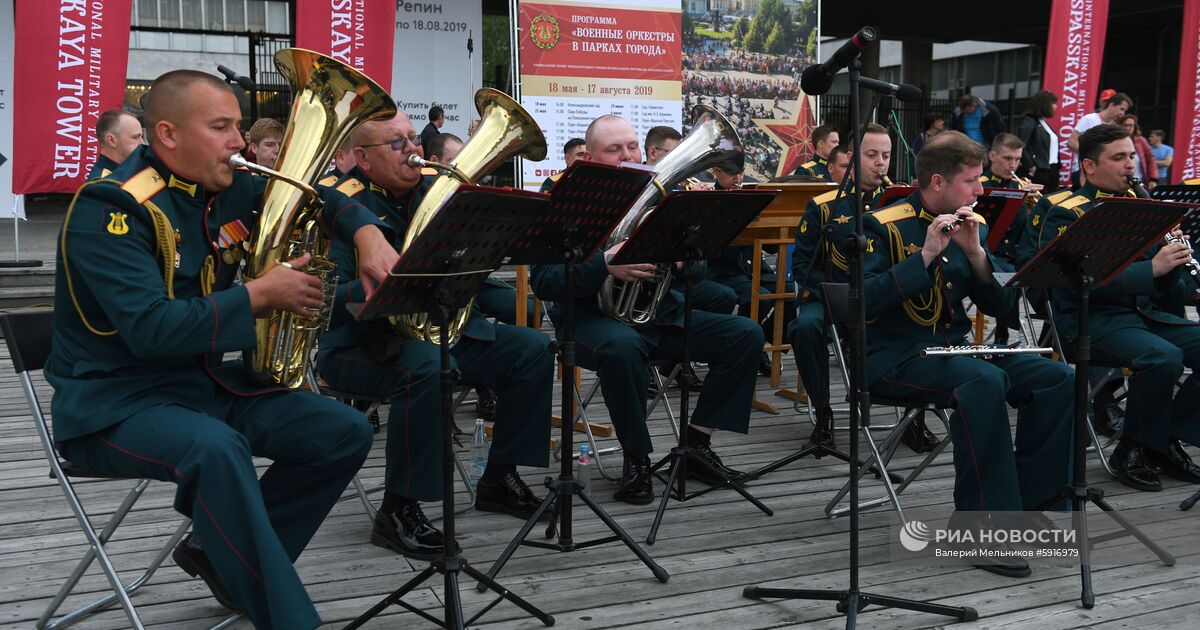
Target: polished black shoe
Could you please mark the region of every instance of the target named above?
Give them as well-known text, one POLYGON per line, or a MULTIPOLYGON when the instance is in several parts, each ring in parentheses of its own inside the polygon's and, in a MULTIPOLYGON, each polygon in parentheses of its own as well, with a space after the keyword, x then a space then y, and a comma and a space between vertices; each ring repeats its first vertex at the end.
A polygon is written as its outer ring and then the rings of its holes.
POLYGON ((972 562, 973 566, 1002 576, 1017 578, 1030 577, 1031 569, 1027 561, 1019 556, 1012 555, 1014 550, 1007 543, 991 542, 976 545, 979 550, 979 558, 972 562))
POLYGON ((758 368, 760 374, 764 376, 770 376, 772 372, 772 365, 769 354, 765 351, 760 354, 760 360, 758 368))
POLYGON ((1161 482, 1145 449, 1140 445, 1130 440, 1122 439, 1110 457, 1110 464, 1118 481, 1129 487, 1139 490, 1155 492, 1162 490, 1161 482))
POLYGON ((711 486, 717 486, 725 483, 724 479, 712 471, 717 470, 726 477, 734 481, 740 481, 746 477, 746 473, 725 466, 721 458, 712 450, 710 445, 694 446, 692 451, 702 460, 710 466, 706 467, 693 461, 688 464, 687 469, 688 477, 711 486))
POLYGON ((196 539, 191 533, 175 547, 172 557, 177 565, 191 577, 200 577, 208 587, 219 604, 232 611, 241 612, 242 608, 235 604, 231 596, 220 581, 215 569, 196 539))
POLYGON ((438 558, 443 552, 444 540, 442 532, 433 526, 424 514, 418 502, 411 502, 390 513, 377 512, 372 528, 371 543, 413 559, 430 560, 438 558))
POLYGON ((494 421, 496 416, 497 395, 494 389, 485 385, 477 385, 475 389, 477 394, 476 411, 478 416, 490 421, 494 421))
POLYGON ((681 388, 685 383, 691 392, 697 392, 704 386, 704 381, 696 373, 694 369, 691 365, 686 365, 676 376, 675 381, 681 388))
POLYGON ((1112 438, 1118 435, 1123 430, 1124 412, 1113 397, 1110 391, 1105 390, 1098 393, 1092 402, 1092 410, 1091 419, 1093 427, 1097 434, 1112 438))
POLYGON ((933 450, 938 445, 939 441, 932 433, 926 425, 924 412, 921 412, 905 429, 900 438, 901 443, 907 447, 915 453, 926 453, 933 450))
POLYGON ((1146 450, 1147 459, 1150 464, 1161 470, 1163 474, 1182 481, 1195 484, 1200 484, 1200 466, 1196 465, 1178 440, 1169 440, 1166 455, 1146 450))
POLYGON ((614 499, 635 505, 645 505, 651 503, 655 497, 653 487, 653 475, 651 471, 651 464, 648 456, 634 457, 625 456, 622 475, 619 489, 614 494, 614 499))
MULTIPOLYGON (((541 502, 514 470, 502 474, 496 479, 481 478, 478 482, 474 507, 479 511, 505 513, 526 520, 532 516, 541 502)), ((552 506, 541 515, 543 520, 551 516, 553 512, 552 506)))

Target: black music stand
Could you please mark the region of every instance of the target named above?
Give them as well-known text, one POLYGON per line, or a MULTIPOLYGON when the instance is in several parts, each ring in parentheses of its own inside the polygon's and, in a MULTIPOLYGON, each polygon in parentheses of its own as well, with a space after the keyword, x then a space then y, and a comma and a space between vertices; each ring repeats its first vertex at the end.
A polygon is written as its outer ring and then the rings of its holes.
POLYGON ((1186 210, 1184 206, 1138 199, 1105 199, 1096 204, 1042 250, 1008 281, 1007 286, 1022 288, 1067 288, 1079 292, 1078 331, 1075 346, 1075 401, 1072 481, 1056 495, 1039 506, 1038 510, 1051 509, 1065 500, 1071 502, 1073 526, 1078 533, 1082 588, 1081 603, 1084 608, 1093 608, 1095 598, 1091 581, 1090 548, 1093 541, 1088 538, 1086 505, 1089 501, 1111 516, 1125 530, 1096 537, 1096 543, 1132 535, 1170 567, 1175 559, 1115 510, 1103 497, 1103 490, 1089 487, 1086 478, 1086 451, 1089 441, 1087 412, 1089 391, 1090 341, 1088 325, 1090 291, 1094 283, 1102 285, 1110 281, 1137 259, 1178 222, 1186 210))
POLYGON ((977 199, 974 211, 985 218, 988 229, 987 247, 989 251, 995 251, 1002 243, 1012 223, 1025 201, 1027 194, 1024 190, 989 187, 984 187, 984 194, 977 199))
POLYGON ((441 368, 442 461, 443 553, 424 570, 346 626, 356 629, 394 603, 447 629, 460 630, 476 620, 505 598, 550 627, 555 619, 468 564, 456 545, 453 494, 453 420, 452 395, 457 373, 451 368, 447 321, 476 294, 486 278, 498 265, 509 245, 547 204, 544 195, 522 191, 463 186, 415 238, 370 300, 361 306, 355 317, 365 319, 399 314, 425 312, 438 324, 441 368), (444 576, 443 621, 403 601, 403 597, 437 572, 444 576), (459 572, 465 573, 499 594, 498 598, 464 623, 458 581, 459 572))
MULTIPOLYGON (((766 598, 835 601, 837 612, 846 614, 846 630, 855 629, 858 614, 871 604, 948 616, 964 621, 972 621, 978 618, 977 610, 969 607, 958 607, 862 591, 860 586, 859 477, 859 439, 850 439, 849 456, 849 523, 849 585, 843 589, 803 589, 748 586, 743 589, 743 597, 757 600, 766 598)), ((856 436, 862 426, 870 426, 870 399, 866 381, 866 312, 863 290, 865 280, 863 257, 867 244, 863 231, 862 194, 861 179, 856 178, 854 189, 855 207, 861 209, 855 213, 855 232, 847 241, 848 257, 851 261, 850 288, 848 299, 850 313, 849 338, 851 350, 848 354, 850 367, 850 435, 856 436)), ((872 87, 861 75, 861 61, 856 56, 847 64, 850 86, 851 127, 855 136, 855 146, 862 146, 863 129, 860 123, 860 87, 872 87)), ((875 110, 880 96, 876 93, 870 112, 875 110)))
MULTIPOLYGON (((689 191, 672 193, 651 213, 646 217, 610 262, 615 265, 639 263, 666 263, 673 266, 674 261, 684 261, 684 269, 689 271, 692 262, 715 259, 775 197, 776 191, 739 190, 735 191, 689 191)), ((681 382, 680 419, 678 445, 650 469, 655 473, 670 463, 670 471, 665 480, 666 487, 646 542, 653 545, 669 499, 686 501, 723 487, 730 487, 770 517, 774 512, 759 501, 744 488, 740 480, 731 479, 696 455, 687 442, 689 423, 689 385, 684 378, 681 382), (704 467, 722 480, 721 484, 690 494, 686 493, 686 467, 689 462, 704 467)), ((683 273, 685 281, 684 302, 683 353, 678 359, 683 366, 690 362, 688 345, 691 325, 692 273, 683 273)))
MULTIPOLYGON (((650 171, 616 167, 576 160, 550 191, 549 207, 537 217, 510 249, 510 264, 564 264, 565 295, 558 346, 562 365, 562 385, 561 466, 558 478, 545 477, 548 494, 486 574, 489 578, 496 576, 520 545, 567 552, 621 540, 646 565, 660 582, 666 582, 670 575, 599 505, 573 476, 574 398, 575 344, 573 330, 574 298, 573 294, 574 266, 594 254, 647 185, 654 174, 650 171), (573 540, 573 499, 577 495, 614 535, 581 542, 573 540), (525 539, 553 503, 557 510, 547 529, 546 538, 558 537, 556 542, 529 541, 525 539)), ((481 593, 488 586, 482 582, 476 587, 481 593)))

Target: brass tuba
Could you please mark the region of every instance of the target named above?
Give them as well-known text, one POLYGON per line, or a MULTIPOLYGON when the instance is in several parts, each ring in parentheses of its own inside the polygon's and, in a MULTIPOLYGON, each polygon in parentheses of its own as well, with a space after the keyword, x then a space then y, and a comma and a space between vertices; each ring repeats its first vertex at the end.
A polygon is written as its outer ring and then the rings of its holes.
POLYGON ((255 319, 255 349, 245 351, 243 359, 258 383, 295 389, 303 385, 308 358, 317 336, 327 328, 336 285, 335 266, 328 257, 330 240, 317 221, 323 206, 313 186, 323 174, 335 151, 358 124, 371 120, 394 116, 396 107, 386 91, 364 74, 333 58, 305 49, 289 48, 275 53, 275 66, 290 83, 295 97, 274 170, 235 159, 230 162, 269 175, 258 220, 252 231, 244 275, 247 280, 260 277, 274 266, 309 252, 313 257, 304 270, 323 280, 326 302, 313 316, 305 317, 286 311, 274 311, 270 316, 255 319))
MULTIPOLYGON (((509 96, 495 89, 483 88, 475 93, 475 103, 482 122, 451 164, 428 162, 415 155, 408 157, 411 165, 432 167, 443 172, 431 185, 413 215, 400 251, 404 252, 462 184, 473 184, 489 174, 501 163, 516 154, 533 161, 540 161, 546 157, 547 144, 538 124, 518 103, 509 96)), ((431 321, 427 312, 388 317, 393 329, 400 334, 419 340, 439 343, 441 329, 431 321)), ((472 303, 468 302, 449 321, 447 335, 449 343, 455 343, 471 312, 472 303)))
MULTIPOLYGON (((740 173, 744 167, 744 153, 735 127, 716 110, 706 105, 697 105, 692 110, 692 131, 661 161, 655 165, 656 176, 612 232, 604 246, 604 251, 627 239, 672 187, 707 168, 718 167, 728 172, 740 173)), ((606 279, 598 296, 600 309, 606 315, 629 325, 638 326, 650 323, 662 299, 669 289, 671 263, 659 263, 650 279, 628 282, 620 281, 609 275, 606 279)))

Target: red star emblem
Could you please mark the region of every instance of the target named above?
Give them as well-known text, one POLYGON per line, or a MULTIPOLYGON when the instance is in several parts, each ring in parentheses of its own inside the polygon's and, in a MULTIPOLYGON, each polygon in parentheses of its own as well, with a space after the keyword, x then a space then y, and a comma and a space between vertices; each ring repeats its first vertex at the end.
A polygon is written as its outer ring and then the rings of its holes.
POLYGON ((783 150, 776 176, 790 175, 802 164, 811 159, 813 152, 811 137, 812 130, 815 125, 815 120, 808 95, 801 94, 798 100, 799 111, 794 118, 787 120, 755 119, 755 124, 764 129, 783 150))

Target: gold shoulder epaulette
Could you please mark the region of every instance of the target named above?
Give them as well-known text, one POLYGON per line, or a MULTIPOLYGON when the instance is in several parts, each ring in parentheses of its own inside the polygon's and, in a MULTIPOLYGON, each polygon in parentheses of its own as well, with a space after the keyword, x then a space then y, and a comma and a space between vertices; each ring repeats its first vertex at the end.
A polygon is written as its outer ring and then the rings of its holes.
POLYGON ((1065 209, 1073 209, 1085 203, 1092 201, 1091 199, 1083 195, 1076 195, 1058 202, 1056 205, 1065 209))
POLYGON ((816 166, 817 163, 814 161, 810 161, 801 165, 802 168, 811 169, 816 166))
POLYGON ((986 182, 990 180, 990 177, 986 175, 980 175, 979 180, 982 184, 982 182, 986 182))
POLYGON ((332 174, 325 177, 318 181, 318 185, 322 186, 327 187, 331 186, 336 183, 339 178, 335 175, 332 174))
POLYGON ((891 206, 875 211, 871 213, 881 225, 890 223, 916 216, 915 209, 908 203, 901 203, 896 205, 891 206))
POLYGON ((120 188, 132 196, 139 205, 166 187, 166 183, 154 168, 147 167, 126 181, 120 188))
POLYGON ((988 225, 984 216, 978 213, 973 213, 978 222, 979 223, 983 225, 988 225))
POLYGON ((346 180, 336 187, 336 190, 351 197, 366 189, 362 182, 355 178, 351 177, 346 180))
POLYGON ((1200 178, 1186 180, 1181 183, 1184 185, 1193 186, 1200 185, 1200 178))
POLYGON ((554 174, 548 177, 551 181, 556 182, 560 180, 563 175, 565 171, 561 171, 559 172, 554 174))
POLYGON ((838 190, 833 190, 820 194, 812 199, 818 204, 826 204, 833 201, 838 195, 838 190))
POLYGON ((1051 194, 1047 197, 1048 201, 1051 205, 1056 205, 1073 195, 1075 193, 1069 189, 1065 189, 1051 194))
POLYGON ((104 178, 111 174, 112 172, 110 169, 106 168, 102 168, 100 174, 100 178, 104 178))

